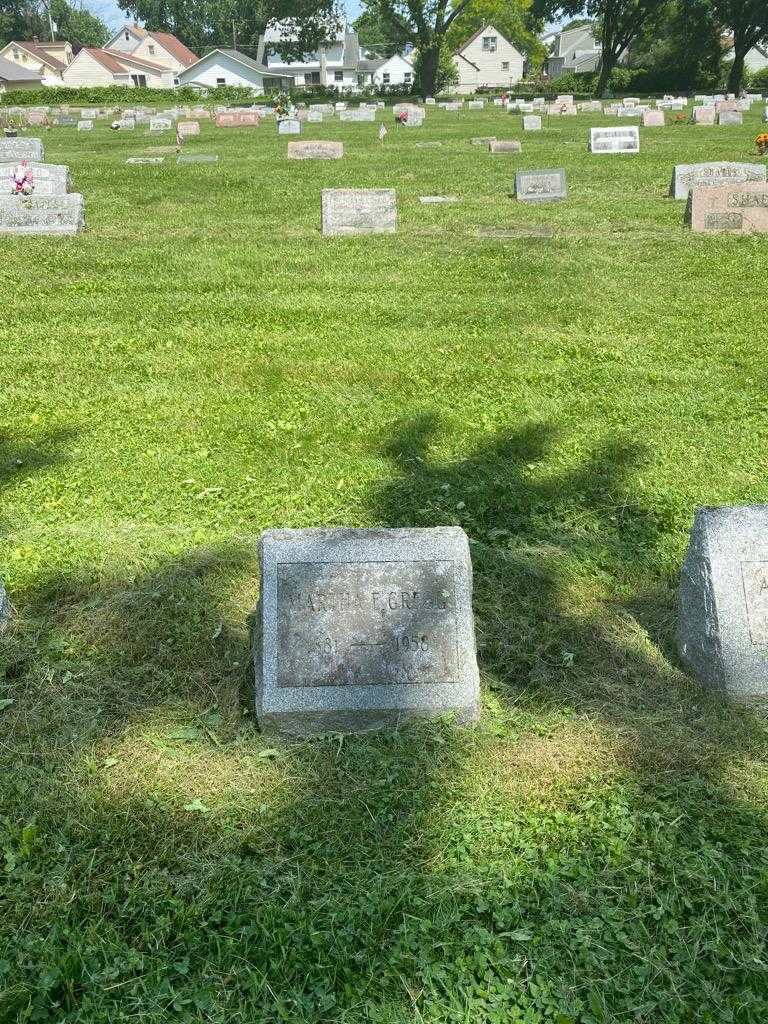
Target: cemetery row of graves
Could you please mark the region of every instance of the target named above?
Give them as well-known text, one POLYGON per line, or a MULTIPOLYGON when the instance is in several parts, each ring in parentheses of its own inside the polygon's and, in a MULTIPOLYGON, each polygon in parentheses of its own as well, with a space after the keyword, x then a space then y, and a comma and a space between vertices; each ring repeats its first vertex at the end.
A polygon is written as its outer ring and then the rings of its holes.
POLYGON ((562 96, 553 104, 324 109, 231 109, 28 111, 16 135, 1 139, 3 245, 0 458, 0 1020, 100 1022, 191 1020, 362 1024, 764 1020, 768 1007, 765 971, 768 739, 764 715, 768 606, 766 574, 764 306, 767 157, 758 148, 766 101, 713 97, 581 106, 562 96))

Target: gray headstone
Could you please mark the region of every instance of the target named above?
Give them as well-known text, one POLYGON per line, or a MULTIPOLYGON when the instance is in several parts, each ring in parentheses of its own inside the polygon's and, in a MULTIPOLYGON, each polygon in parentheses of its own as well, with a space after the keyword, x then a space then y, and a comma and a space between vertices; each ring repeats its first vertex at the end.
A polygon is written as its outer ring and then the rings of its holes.
POLYGON ((0 234, 25 235, 74 235, 84 230, 85 226, 83 195, 71 193, 66 195, 52 196, 32 195, 28 197, 8 196, 0 196, 0 234))
POLYGON ((322 229, 324 235, 355 235, 377 233, 395 233, 397 224, 395 189, 323 189, 322 194, 322 229))
POLYGON ((323 123, 323 113, 317 110, 313 110, 309 109, 307 116, 307 123, 323 123))
POLYGON ((525 132, 534 131, 540 131, 542 128, 542 120, 540 115, 527 115, 523 117, 523 128, 525 132))
POLYGON ((44 151, 42 141, 37 138, 18 138, 0 138, 0 162, 13 162, 17 163, 21 160, 44 161, 44 151))
POLYGON ((537 170, 520 171, 516 173, 516 196, 519 201, 528 202, 540 202, 552 200, 567 200, 567 187, 565 169, 560 169, 537 170))
POLYGON ((77 131, 89 131, 93 130, 93 120, 81 120, 77 122, 77 131))
POLYGON ((680 581, 678 639, 681 658, 690 671, 706 684, 738 699, 768 698, 768 505, 703 508, 697 512, 680 581))
POLYGON ((300 134, 301 130, 301 122, 297 119, 289 118, 285 118, 277 122, 278 134, 300 134))
POLYGON ((67 115, 61 115, 56 117, 54 122, 56 126, 63 127, 70 127, 75 126, 77 122, 75 118, 71 116, 67 115))
POLYGON ((444 204, 446 203, 451 204, 461 202, 458 196, 449 196, 435 195, 433 196, 419 196, 419 202, 426 205, 435 204, 444 204))
POLYGON ((164 157, 160 156, 158 157, 131 157, 126 160, 126 165, 158 165, 164 163, 164 157))
POLYGON ((496 136, 490 136, 488 137, 474 137, 470 139, 470 144, 475 145, 487 146, 492 142, 496 141, 496 136))
POLYGON ((472 571, 467 537, 459 527, 426 529, 339 529, 274 530, 263 533, 260 545, 261 595, 254 635, 256 711, 261 729, 299 735, 337 731, 348 732, 395 726, 412 717, 433 717, 452 712, 462 724, 474 721, 478 714, 478 679, 472 610, 472 571))
POLYGON ((4 586, 0 581, 0 633, 8 624, 11 617, 11 605, 4 586))
MULTIPOLYGON (((29 166, 33 176, 34 190, 34 195, 65 195, 70 191, 71 181, 68 166, 47 164, 31 161, 29 166)), ((0 163, 0 183, 2 183, 2 191, 8 191, 4 187, 11 179, 17 163, 0 163)))
POLYGON ((750 181, 766 181, 766 168, 765 164, 730 162, 723 161, 695 164, 683 164, 675 166, 669 194, 675 199, 686 199, 693 188, 719 187, 725 185, 738 184, 750 181))
POLYGON ((219 157, 215 154, 180 154, 177 159, 177 165, 208 164, 213 164, 218 162, 219 157))
POLYGON ((152 117, 149 122, 149 131, 153 133, 158 132, 170 131, 173 126, 173 122, 170 118, 162 117, 152 117))
POLYGON ((742 125, 743 121, 743 114, 739 111, 726 110, 719 113, 718 120, 719 125, 742 125))
POLYGON ((357 109, 348 109, 340 111, 339 116, 339 121, 364 122, 375 122, 376 118, 376 109, 359 108, 357 109))
POLYGON ((306 141, 300 142, 292 141, 287 143, 287 158, 295 160, 320 159, 343 159, 344 151, 343 143, 335 141, 306 141))
POLYGON ((522 149, 521 142, 514 140, 498 140, 489 142, 489 152, 493 154, 508 153, 520 153, 522 149))

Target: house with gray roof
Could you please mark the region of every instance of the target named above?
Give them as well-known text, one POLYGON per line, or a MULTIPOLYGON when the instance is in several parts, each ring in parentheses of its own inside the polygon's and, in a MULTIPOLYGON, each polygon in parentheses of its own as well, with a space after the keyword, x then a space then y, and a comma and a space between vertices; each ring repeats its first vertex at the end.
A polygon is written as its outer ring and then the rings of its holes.
POLYGON ((13 90, 32 89, 40 88, 42 84, 42 77, 41 73, 30 68, 26 68, 0 57, 0 93, 13 90))
POLYGON ((219 86, 235 86, 251 88, 255 93, 259 94, 292 87, 294 83, 293 76, 268 67, 257 60, 235 49, 219 49, 211 51, 194 63, 178 72, 177 77, 179 86, 191 86, 202 89, 213 89, 219 86))
POLYGON ((332 86, 341 91, 355 92, 364 84, 366 76, 370 79, 369 69, 361 70, 360 65, 363 58, 357 33, 347 23, 330 33, 330 39, 325 45, 299 59, 292 55, 284 55, 282 51, 293 41, 289 25, 277 22, 269 26, 259 40, 256 60, 267 67, 272 74, 292 77, 296 86, 332 86))

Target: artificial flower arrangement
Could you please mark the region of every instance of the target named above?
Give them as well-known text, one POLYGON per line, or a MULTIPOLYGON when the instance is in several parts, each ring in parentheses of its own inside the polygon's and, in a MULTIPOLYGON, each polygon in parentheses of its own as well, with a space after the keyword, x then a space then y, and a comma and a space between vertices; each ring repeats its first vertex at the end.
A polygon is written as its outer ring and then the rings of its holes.
POLYGON ((762 133, 757 136, 755 141, 759 155, 763 156, 768 155, 768 133, 762 133))
POLYGON ((296 113, 296 108, 289 94, 285 92, 281 92, 276 94, 272 101, 276 119, 280 120, 294 117, 296 113))
POLYGON ((34 190, 34 178, 32 170, 28 165, 26 161, 22 161, 14 169, 11 176, 11 194, 15 196, 30 196, 34 190))

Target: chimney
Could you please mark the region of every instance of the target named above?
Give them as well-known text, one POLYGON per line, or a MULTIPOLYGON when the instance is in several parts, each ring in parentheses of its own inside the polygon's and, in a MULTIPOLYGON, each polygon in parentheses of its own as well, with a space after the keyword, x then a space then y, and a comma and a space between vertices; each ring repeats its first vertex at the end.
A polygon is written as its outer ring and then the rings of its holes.
POLYGON ((39 39, 37 35, 33 35, 33 43, 38 45, 39 39))

